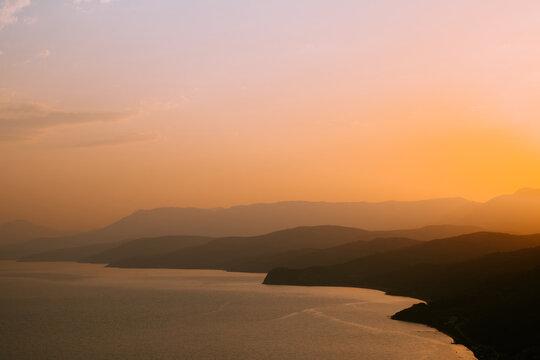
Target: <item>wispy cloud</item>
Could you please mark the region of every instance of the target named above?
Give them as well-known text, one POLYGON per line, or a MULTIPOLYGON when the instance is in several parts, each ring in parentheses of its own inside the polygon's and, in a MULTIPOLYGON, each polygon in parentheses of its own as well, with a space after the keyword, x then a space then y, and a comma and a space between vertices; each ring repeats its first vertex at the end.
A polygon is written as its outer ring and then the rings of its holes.
POLYGON ((32 17, 24 17, 23 19, 24 23, 31 25, 31 24, 35 24, 38 20, 38 18, 34 16, 32 17))
POLYGON ((17 23, 18 19, 17 13, 24 8, 32 4, 30 0, 4 0, 0 7, 0 30, 6 26, 10 24, 17 23))
POLYGON ((93 123, 112 122, 123 120, 135 115, 133 111, 110 112, 77 112, 56 110, 42 104, 30 103, 0 102, 0 141, 18 141, 30 139, 43 133, 51 128, 80 125, 93 123))
MULTIPOLYGON (((95 1, 93 0, 73 0, 73 3, 75 4, 90 3, 95 1)), ((97 2, 104 4, 112 2, 112 0, 98 0, 97 2)))
POLYGON ((50 56, 51 54, 50 50, 46 49, 39 53, 38 57, 41 58, 46 58, 50 56))
MULTIPOLYGON (((36 56, 37 59, 45 59, 51 56, 51 51, 47 49, 38 53, 36 56)), ((27 65, 32 63, 32 61, 31 59, 27 59, 21 63, 23 64, 21 65, 27 65)))
POLYGON ((71 143, 70 147, 76 147, 80 148, 91 147, 112 146, 133 143, 144 142, 156 140, 160 137, 159 133, 155 132, 128 132, 117 134, 109 135, 105 137, 89 140, 80 143, 72 144, 71 143))

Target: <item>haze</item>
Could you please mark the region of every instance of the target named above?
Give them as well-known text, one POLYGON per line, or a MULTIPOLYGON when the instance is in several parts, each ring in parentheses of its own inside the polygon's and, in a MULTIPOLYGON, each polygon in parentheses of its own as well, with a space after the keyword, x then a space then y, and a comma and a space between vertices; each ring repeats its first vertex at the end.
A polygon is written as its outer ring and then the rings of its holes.
POLYGON ((524 187, 540 188, 540 47, 539 1, 339 1, 75 0, 3 0, 0 9, 0 223, 20 218, 62 228, 87 229, 107 224, 137 209, 170 206, 210 207, 285 200, 334 201, 412 200, 439 197, 462 197, 480 201, 524 187))

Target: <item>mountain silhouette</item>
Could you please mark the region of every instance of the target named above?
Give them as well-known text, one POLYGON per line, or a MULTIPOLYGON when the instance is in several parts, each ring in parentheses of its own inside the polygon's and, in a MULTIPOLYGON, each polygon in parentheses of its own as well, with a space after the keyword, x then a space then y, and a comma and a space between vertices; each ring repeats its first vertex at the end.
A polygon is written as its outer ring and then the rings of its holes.
POLYGON ((0 258, 11 259, 40 252, 63 248, 149 237, 181 235, 216 237, 239 236, 253 236, 300 226, 317 226, 326 224, 375 230, 392 230, 408 228, 416 228, 437 224, 463 225, 474 226, 485 230, 523 234, 540 232, 540 190, 524 189, 510 195, 499 196, 483 204, 459 198, 415 201, 360 202, 338 203, 316 202, 286 202, 237 206, 229 208, 202 209, 196 208, 161 208, 150 210, 140 210, 113 223, 102 228, 68 236, 53 237, 37 234, 41 239, 30 240, 23 243, 0 246, 0 258))
POLYGON ((51 262, 78 261, 89 256, 107 251, 117 247, 119 244, 115 242, 110 243, 101 243, 76 247, 72 247, 57 249, 20 257, 16 261, 29 262, 36 261, 51 262))
POLYGON ((171 252, 185 248, 201 245, 209 242, 213 238, 194 236, 164 236, 166 237, 149 238, 145 238, 123 241, 119 243, 115 242, 109 243, 101 243, 83 246, 58 249, 34 254, 19 258, 18 261, 74 261, 87 263, 106 264, 123 260, 122 259, 140 256, 154 256, 171 252))
POLYGON ((540 359, 540 309, 537 305, 540 301, 540 234, 523 236, 483 232, 444 239, 439 239, 398 250, 368 256, 340 265, 299 269, 278 268, 271 271, 264 280, 264 284, 298 285, 351 286, 383 290, 389 294, 424 299, 426 303, 417 304, 392 316, 393 319, 422 323, 438 329, 453 337, 455 341, 470 348, 478 359, 540 359))
POLYGON ((540 233, 540 190, 536 189, 522 189, 513 194, 500 196, 489 201, 474 209, 463 218, 463 223, 468 224, 473 224, 492 231, 497 231, 521 234, 536 233, 540 233))
POLYGON ((197 236, 165 236, 156 238, 147 238, 137 239, 125 242, 115 247, 96 254, 79 259, 79 262, 107 264, 124 260, 129 258, 145 256, 158 256, 183 249, 203 245, 214 239, 213 238, 197 236))
POLYGON ((360 255, 374 253, 388 249, 393 249, 416 243, 420 240, 426 240, 435 234, 445 233, 464 233, 472 231, 471 227, 434 226, 411 230, 373 231, 336 226, 314 226, 312 227, 301 227, 279 231, 263 235, 250 237, 232 237, 218 238, 200 246, 188 248, 160 256, 144 256, 111 263, 110 266, 119 267, 193 268, 202 269, 219 269, 231 271, 252 272, 266 272, 286 261, 290 264, 295 264, 294 259, 301 259, 308 263, 322 259, 335 263, 344 258, 348 261, 355 252, 360 255), (362 244, 372 240, 383 237, 396 239, 389 241, 379 241, 362 244), (398 238, 406 235, 412 239, 406 239, 398 238))
POLYGON ((51 237, 66 235, 68 232, 34 224, 24 220, 17 220, 9 222, 0 225, 0 245, 5 245, 19 243, 36 238, 51 237))
POLYGON ((438 239, 401 249, 384 253, 367 256, 342 264, 326 267, 314 267, 303 269, 276 268, 269 272, 264 282, 268 284, 295 285, 340 285, 366 287, 377 287, 375 279, 379 279, 395 271, 400 271, 404 269, 423 264, 442 264, 463 261, 496 252, 507 252, 525 248, 540 246, 540 235, 513 235, 501 233, 480 232, 442 239, 438 239))
POLYGON ((347 262, 357 258, 379 253, 382 253, 418 244, 421 240, 415 240, 407 238, 402 238, 391 237, 387 238, 376 238, 372 240, 360 240, 328 248, 322 249, 309 248, 277 253, 266 254, 237 261, 228 265, 226 270, 231 271, 254 272, 267 272, 273 268, 278 267, 301 268, 316 266, 323 266, 339 264, 347 262))
POLYGON ((300 226, 314 226, 330 224, 340 226, 362 228, 373 230, 389 230, 421 227, 436 224, 457 224, 462 214, 471 210, 478 204, 464 199, 437 199, 424 201, 368 203, 285 202, 266 204, 257 204, 227 208, 204 209, 192 208, 161 208, 150 210, 140 210, 105 227, 74 235, 50 238, 33 239, 17 246, 0 247, 0 259, 13 259, 40 252, 63 248, 126 240, 147 237, 154 237, 174 235, 183 235, 217 237, 236 236, 253 236, 300 226))

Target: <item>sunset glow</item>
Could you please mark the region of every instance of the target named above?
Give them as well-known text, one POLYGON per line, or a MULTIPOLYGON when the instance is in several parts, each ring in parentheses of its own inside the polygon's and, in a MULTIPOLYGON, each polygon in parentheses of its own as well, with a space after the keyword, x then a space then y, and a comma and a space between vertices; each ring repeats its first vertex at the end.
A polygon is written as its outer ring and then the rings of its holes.
POLYGON ((17 0, 5 2, 0 12, 0 223, 21 218, 44 224, 79 230, 104 225, 138 209, 171 206, 211 207, 286 200, 339 201, 413 200, 441 197, 461 197, 481 201, 525 187, 540 188, 540 2, 532 0, 475 2, 418 0, 408 1, 234 1, 113 0, 109 1, 17 0))

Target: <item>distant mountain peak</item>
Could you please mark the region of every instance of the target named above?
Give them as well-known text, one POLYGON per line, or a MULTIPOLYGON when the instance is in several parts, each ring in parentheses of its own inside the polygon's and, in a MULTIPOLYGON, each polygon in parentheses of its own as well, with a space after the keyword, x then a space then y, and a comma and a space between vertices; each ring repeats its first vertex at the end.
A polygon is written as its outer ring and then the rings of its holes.
POLYGON ((2 226, 9 225, 19 225, 28 224, 32 224, 32 223, 26 220, 21 219, 17 219, 15 220, 9 221, 2 224, 2 226))
POLYGON ((530 188, 522 188, 515 192, 514 195, 518 196, 535 197, 540 197, 540 189, 530 188))
POLYGON ((28 228, 32 227, 39 228, 45 228, 44 226, 38 225, 29 221, 22 219, 17 219, 15 220, 10 221, 0 224, 1 229, 2 228, 28 228))
POLYGON ((36 238, 56 236, 66 235, 67 232, 35 224, 29 221, 19 219, 0 224, 0 245, 20 242, 36 238))

